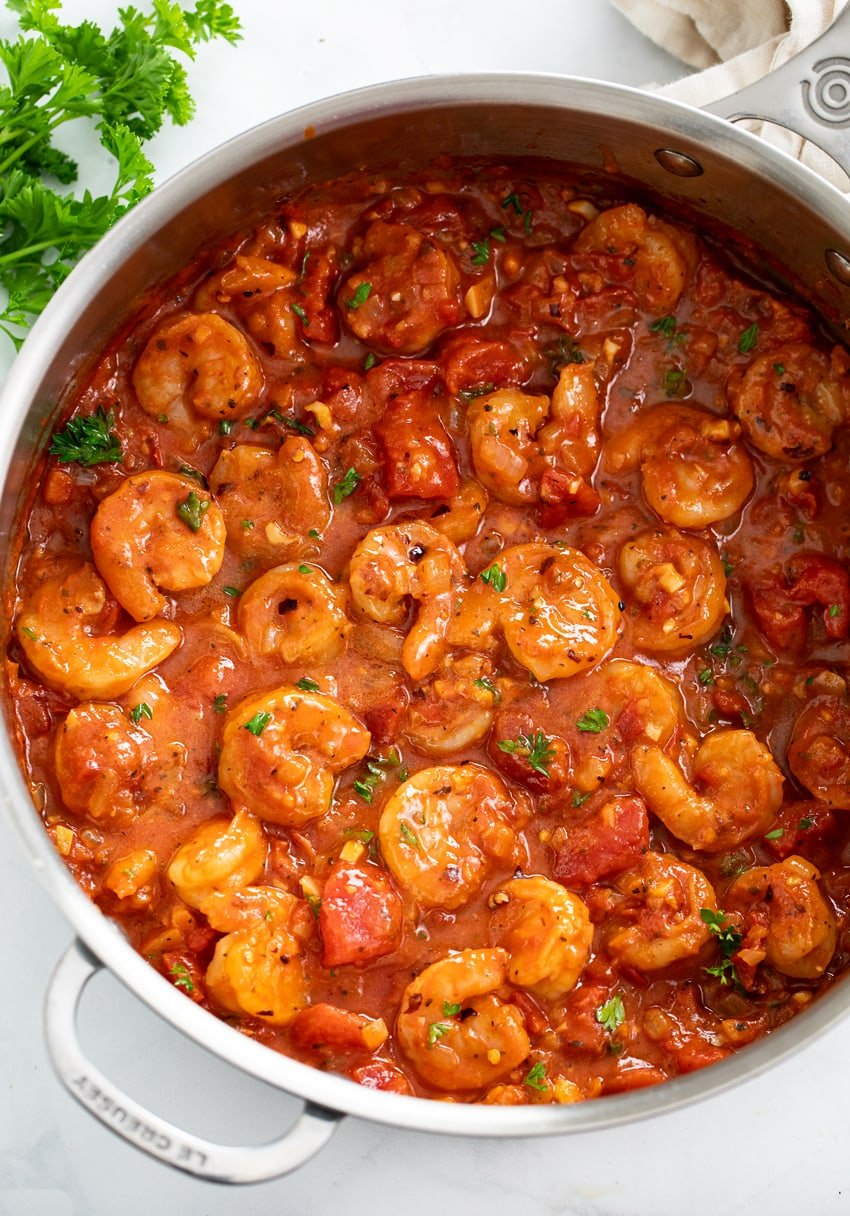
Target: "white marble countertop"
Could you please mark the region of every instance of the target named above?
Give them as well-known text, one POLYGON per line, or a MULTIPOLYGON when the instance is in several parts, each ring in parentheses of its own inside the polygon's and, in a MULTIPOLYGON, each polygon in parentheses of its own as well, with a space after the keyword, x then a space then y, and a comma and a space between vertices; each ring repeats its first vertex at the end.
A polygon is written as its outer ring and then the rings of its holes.
MULTIPOLYGON (((362 1216, 398 1212, 408 1216, 461 1213, 465 1216, 647 1216, 815 1212, 820 1216, 850 1211, 847 1127, 850 1123, 850 1031, 839 1026, 771 1073, 698 1106, 634 1126, 570 1138, 489 1142, 399 1132, 348 1119, 318 1157, 291 1177, 236 1192, 191 1179, 149 1160, 111 1135, 65 1095, 47 1061, 41 1030, 41 1006, 48 974, 73 935, 27 869, 9 825, 0 825, 0 1216, 172 1216, 362 1216)), ((165 129, 151 149, 161 180, 222 140, 287 108, 345 89, 386 79, 452 70, 522 69, 590 75, 631 84, 674 79, 679 66, 641 37, 601 0, 431 0, 427 7, 404 0, 311 0, 307 3, 235 0, 245 24, 245 39, 237 53, 222 45, 204 48, 189 75, 200 113, 189 129, 165 129)), ((159 1113, 191 1130, 229 1142, 259 1143, 285 1128, 299 1104, 240 1074, 184 1040, 105 975, 86 993, 81 1024, 84 1044, 108 1075, 159 1113)), ((119 5, 111 0, 68 0, 66 13, 107 23, 119 5)), ((3 10, 0 37, 13 28, 3 10)))

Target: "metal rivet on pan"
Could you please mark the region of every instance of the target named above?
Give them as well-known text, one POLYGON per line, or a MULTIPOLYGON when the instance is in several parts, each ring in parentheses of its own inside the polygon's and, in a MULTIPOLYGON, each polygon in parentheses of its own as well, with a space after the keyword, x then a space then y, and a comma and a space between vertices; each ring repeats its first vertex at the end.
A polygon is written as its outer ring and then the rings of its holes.
POLYGON ((835 249, 831 248, 825 251, 825 260, 827 268, 836 280, 845 285, 850 285, 850 257, 842 253, 835 249))
POLYGON ((704 171, 699 162, 689 155, 668 148, 663 148, 655 150, 654 155, 659 164, 667 171, 677 176, 684 177, 696 177, 702 175, 704 171))

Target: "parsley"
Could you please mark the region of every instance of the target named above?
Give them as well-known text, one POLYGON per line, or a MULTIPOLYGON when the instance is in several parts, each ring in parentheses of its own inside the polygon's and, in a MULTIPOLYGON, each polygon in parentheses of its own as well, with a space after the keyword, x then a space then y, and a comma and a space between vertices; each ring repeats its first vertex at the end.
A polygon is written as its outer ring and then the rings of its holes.
POLYGON ((739 338, 738 345, 738 352, 745 355, 756 347, 758 341, 759 327, 757 323, 753 323, 742 332, 739 338))
POLYGON ((743 855, 732 853, 723 857, 720 864, 720 872, 723 877, 738 877, 750 867, 747 858, 743 855))
POLYGON ((714 677, 712 671, 707 668, 702 670, 698 674, 698 680, 701 685, 706 686, 714 685, 714 677))
POLYGON ((38 639, 37 636, 33 629, 29 627, 21 627, 20 631, 32 641, 37 643, 38 639))
POLYGON ((484 583, 490 586, 496 591, 500 593, 505 590, 507 583, 507 576, 498 565, 495 563, 484 571, 479 576, 484 583))
POLYGON ((179 466, 179 473, 196 481, 205 489, 207 488, 207 481, 205 476, 198 470, 192 466, 185 464, 179 466))
POLYGON ((371 294, 372 286, 370 282, 361 282, 357 287, 352 297, 345 301, 346 306, 349 310, 354 311, 367 301, 371 294))
POLYGON ((531 768, 545 777, 550 777, 549 764, 556 753, 551 740, 542 732, 538 732, 531 736, 520 733, 516 740, 499 740, 497 746, 502 752, 526 758, 531 768))
POLYGON ((613 1034, 625 1020, 625 1010, 622 995, 617 993, 596 1009, 596 1020, 604 1029, 613 1034))
POLYGON ((194 984, 188 970, 184 964, 180 963, 176 963, 170 968, 169 975, 174 982, 174 986, 180 988, 189 993, 194 992, 194 984))
POLYGON ((307 564, 300 564, 298 567, 298 572, 303 575, 308 575, 312 574, 312 567, 307 564))
POLYGON ((545 357, 550 360, 553 374, 558 375, 563 367, 573 364, 579 365, 585 363, 585 356, 577 344, 569 337, 561 334, 555 342, 545 347, 542 352, 545 357))
POLYGON ((478 397, 495 391, 495 386, 494 382, 487 382, 480 385, 464 390, 460 390, 459 394, 465 401, 470 402, 478 397))
POLYGON ((309 326, 310 322, 306 312, 298 303, 292 303, 290 306, 291 310, 302 323, 305 327, 309 326))
POLYGON ((574 790, 572 796, 571 803, 574 808, 577 808, 581 806, 589 799, 590 795, 589 793, 583 793, 577 790, 574 790))
POLYGON ((584 713, 576 722, 579 731, 586 733, 599 733, 610 725, 610 719, 607 713, 601 708, 594 707, 584 713))
POLYGON ((131 720, 134 724, 138 724, 143 717, 149 720, 153 718, 153 712, 150 706, 146 703, 140 703, 131 708, 129 716, 131 720))
POLYGON ((721 555, 721 562, 726 579, 730 577, 734 570, 734 564, 725 556, 721 555))
POLYGON ((501 693, 497 686, 487 677, 482 677, 477 679, 473 682, 474 686, 490 693, 495 704, 501 703, 501 693))
POLYGON ((319 692, 319 686, 314 680, 304 677, 297 681, 295 686, 299 689, 306 692, 319 692))
POLYGON ((357 794, 367 803, 371 804, 374 791, 377 785, 385 779, 389 770, 398 769, 399 780, 405 780, 407 776, 406 770, 401 767, 402 756, 398 749, 393 747, 387 757, 377 756, 366 760, 366 775, 357 779, 353 783, 353 787, 357 794))
POLYGON ((780 839, 784 834, 784 828, 781 827, 764 834, 764 840, 773 840, 780 839))
POLYGON ((299 434, 309 437, 313 437, 315 433, 313 429, 296 419, 280 415, 279 420, 289 429, 299 434))
POLYGON ((797 831, 802 831, 810 829, 813 825, 813 820, 808 818, 804 817, 799 822, 797 826, 797 831))
POLYGON ((657 319, 649 325, 650 332, 662 334, 665 338, 670 339, 675 335, 677 327, 675 317, 669 314, 657 319))
POLYGON ((223 588, 223 593, 230 598, 238 598, 242 594, 241 590, 235 587, 228 585, 223 588))
POLYGON ((373 352, 369 351, 364 360, 363 367, 364 371, 368 371, 377 364, 377 359, 373 352))
POLYGON ((357 839, 364 843, 368 844, 375 838, 375 831, 368 829, 352 828, 348 828, 344 830, 343 834, 346 839, 357 839))
POLYGON ((214 713, 215 712, 220 714, 226 712, 227 704, 227 694, 217 694, 213 702, 214 713))
POLYGON ((153 188, 152 166, 141 148, 169 119, 184 126, 195 112, 184 67, 172 52, 191 59, 199 42, 220 36, 233 43, 239 38, 239 23, 230 6, 220 0, 197 0, 192 9, 159 0, 150 14, 133 7, 118 8, 118 25, 106 34, 90 19, 78 25, 62 24, 56 13, 59 0, 6 0, 17 14, 23 34, 13 41, 0 43, 0 60, 9 83, 0 88, 0 285, 9 298, 0 313, 0 326, 18 346, 21 327, 29 326, 79 259, 128 210, 153 188), (77 118, 87 122, 116 163, 109 192, 99 196, 54 188, 57 182, 67 188, 77 181, 78 164, 53 141, 59 129, 77 118))
POLYGON ((203 518, 210 506, 210 500, 199 497, 194 490, 191 490, 185 499, 177 504, 176 513, 192 532, 198 532, 202 524, 203 518))
POLYGON ((727 914, 719 909, 715 911, 703 907, 700 911, 701 920, 708 926, 710 932, 716 939, 721 956, 721 962, 713 967, 705 968, 706 973, 720 980, 721 985, 726 986, 731 983, 740 987, 740 982, 732 958, 741 945, 742 935, 731 925, 727 923, 727 914))
POLYGON ((545 1092, 547 1088, 546 1079, 546 1071, 544 1063, 539 1060, 528 1072, 523 1080, 524 1085, 539 1092, 545 1092))
POLYGON ((314 528, 310 528, 308 532, 308 536, 314 540, 321 541, 322 537, 318 530, 314 528))
POLYGON ((232 421, 228 420, 220 420, 218 429, 220 434, 226 436, 230 434, 234 425, 232 421))
POLYGON ((828 617, 834 618, 840 615, 841 609, 840 605, 836 604, 831 604, 828 609, 828 617))
POLYGON ((241 521, 241 526, 243 530, 249 530, 254 529, 255 525, 253 520, 246 519, 241 521))
POLYGON ((474 241, 470 243, 474 254, 471 259, 471 264, 475 266, 481 266, 487 264, 490 259, 491 248, 489 239, 485 238, 484 240, 479 242, 474 241))
POLYGON ((773 368, 775 372, 779 377, 785 374, 785 366, 781 363, 774 363, 773 368))
POLYGON ((516 192, 512 192, 505 197, 501 204, 503 210, 511 210, 522 220, 524 229, 526 234, 530 234, 533 215, 533 210, 523 208, 519 196, 516 192))
POLYGON ((438 1040, 450 1032, 452 1028, 450 1024, 442 1022, 436 1022, 429 1025, 428 1038, 428 1043, 429 1047, 433 1046, 438 1040))
MULTIPOLYGON (((53 435, 48 453, 64 463, 75 462, 87 467, 102 463, 121 463, 123 459, 123 450, 121 442, 114 430, 115 418, 113 411, 105 412, 101 406, 92 414, 71 419, 64 430, 53 435)), ((0 282, 2 282, 2 254, 0 254, 0 282)))
POLYGON ((490 230, 489 234, 491 238, 501 243, 505 243, 507 239, 504 228, 500 227, 495 227, 490 230))
POLYGON ((268 712, 259 711, 252 716, 249 721, 243 724, 243 728, 256 737, 260 736, 268 725, 272 718, 272 714, 268 712))
POLYGON ((401 821, 399 827, 400 838, 406 843, 420 850, 420 845, 416 836, 405 822, 401 821))
POLYGON ((444 1016, 449 1017, 457 1016, 460 1012, 462 1007, 460 1003, 451 1003, 447 1001, 444 1001, 443 1006, 443 1012, 444 1016))
POLYGON ((672 367, 665 370, 662 382, 667 398, 684 397, 687 387, 687 378, 684 371, 680 368, 676 367, 672 367))
POLYGON ((361 479, 361 475, 352 467, 349 467, 342 478, 335 483, 333 489, 333 499, 335 504, 338 505, 355 491, 361 479))
POLYGON ((308 892, 304 892, 305 901, 309 908, 315 919, 318 919, 320 913, 322 901, 320 897, 308 892))

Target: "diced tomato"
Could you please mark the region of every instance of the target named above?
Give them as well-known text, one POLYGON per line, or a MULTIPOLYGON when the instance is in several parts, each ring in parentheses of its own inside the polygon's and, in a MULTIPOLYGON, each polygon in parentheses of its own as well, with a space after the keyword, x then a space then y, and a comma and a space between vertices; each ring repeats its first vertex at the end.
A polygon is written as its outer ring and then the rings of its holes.
POLYGON ((204 983, 204 972, 195 953, 189 950, 183 951, 167 951, 162 954, 162 972, 167 979, 196 1003, 203 1003, 206 997, 206 991, 204 983))
POLYGON ((621 1064, 616 1073, 604 1079, 603 1092, 607 1094, 623 1093, 658 1084, 667 1080, 667 1075, 659 1069, 643 1063, 626 1063, 621 1064))
POLYGON ((332 869, 323 889, 319 917, 319 927, 323 945, 323 964, 327 967, 364 963, 392 952, 400 942, 402 927, 402 902, 388 876, 377 866, 370 864, 355 864, 339 860, 332 869))
POLYGON ((835 813, 822 803, 815 801, 803 801, 784 806, 771 826, 771 833, 764 843, 776 857, 783 859, 793 854, 801 854, 806 857, 836 831, 838 825, 835 813), (780 836, 773 835, 778 829, 783 829, 780 836))
POLYGON ((676 1053, 680 1073, 687 1073, 698 1070, 727 1057, 730 1053, 730 1049, 711 1044, 698 1037, 694 1037, 684 1044, 676 1053))
POLYGON ((337 1053, 372 1050, 364 1036, 365 1032, 376 1020, 360 1013, 349 1011, 327 1003, 319 1003, 299 1010, 292 1024, 292 1037, 294 1044, 303 1050, 322 1051, 337 1053))
POLYGON ((536 726, 532 714, 519 708, 505 707, 498 712, 491 735, 490 755, 499 768, 513 780, 538 793, 553 793, 564 788, 569 782, 572 769, 569 746, 563 738, 540 731, 536 726))
POLYGON ((586 885, 622 871, 638 860, 649 847, 649 825, 647 812, 643 800, 636 796, 611 798, 599 811, 582 824, 569 829, 566 844, 558 849, 553 869, 554 876, 566 886, 586 885))
POLYGON ((784 578, 778 573, 768 576, 751 588, 751 597, 758 624, 768 641, 779 651, 798 652, 804 650, 808 632, 805 607, 820 606, 823 610, 821 616, 825 637, 831 640, 845 640, 850 628, 850 575, 836 559, 813 553, 802 553, 794 556, 785 566, 784 578))
POLYGON ((545 528, 557 527, 569 518, 590 517, 598 510, 601 500, 597 492, 584 478, 557 469, 547 469, 542 475, 540 484, 541 512, 541 522, 545 528))
POLYGON ((533 1039, 551 1029, 551 1024, 546 1014, 529 994, 519 990, 512 992, 510 1000, 522 1013, 528 1033, 533 1039))
POLYGON ((479 389, 486 386, 496 389, 507 386, 519 386, 529 378, 532 369, 530 359, 509 342, 504 340, 489 340, 478 336, 473 332, 462 332, 451 337, 443 346, 441 352, 444 379, 449 392, 456 396, 464 390, 479 389))
POLYGON ((331 303, 331 298, 339 271, 337 249, 331 245, 323 249, 313 249, 309 251, 298 289, 299 300, 306 319, 298 317, 301 334, 307 341, 331 345, 337 343, 339 336, 339 324, 336 310, 331 303))
POLYGON ((382 1060, 375 1060, 353 1069, 350 1073, 351 1078, 359 1084, 367 1088, 408 1095, 412 1095, 412 1089, 405 1075, 396 1067, 382 1060))
POLYGON ((384 451, 384 474, 389 499, 413 497, 418 498, 450 498, 458 492, 460 483, 454 446, 440 419, 434 406, 422 393, 409 393, 394 400, 374 428, 384 451))
POLYGON ((564 1015, 558 1029, 563 1045, 571 1052, 578 1052, 601 1056, 609 1035, 597 1018, 597 1011, 612 995, 610 989, 596 984, 587 984, 574 990, 566 997, 564 1015))

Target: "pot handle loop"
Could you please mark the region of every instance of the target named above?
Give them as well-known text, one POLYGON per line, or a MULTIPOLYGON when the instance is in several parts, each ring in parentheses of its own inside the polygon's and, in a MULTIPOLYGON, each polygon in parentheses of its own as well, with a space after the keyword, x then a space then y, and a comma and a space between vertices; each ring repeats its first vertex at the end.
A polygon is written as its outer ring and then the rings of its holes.
POLYGON ((731 95, 703 107, 707 111, 733 122, 743 119, 765 120, 786 128, 817 145, 850 174, 850 3, 828 29, 804 50, 763 78, 731 95))
POLYGON ((122 1092, 89 1061, 82 1051, 77 1033, 77 1014, 81 996, 89 980, 104 966, 81 941, 75 939, 56 967, 48 985, 44 1011, 46 1042, 54 1068, 69 1093, 109 1129, 149 1155, 203 1180, 234 1184, 253 1183, 272 1179, 292 1172, 313 1157, 330 1139, 343 1117, 340 1113, 307 1102, 296 1122, 281 1138, 256 1146, 222 1146, 186 1132, 154 1114, 122 1092))

